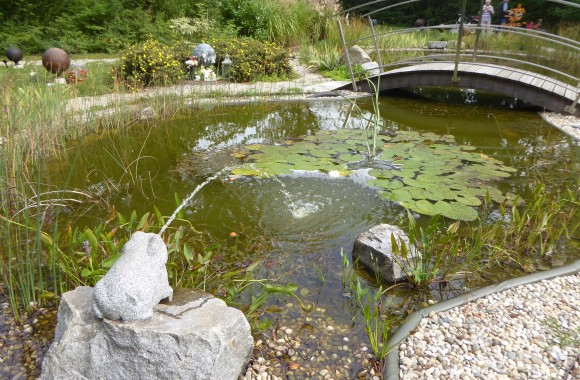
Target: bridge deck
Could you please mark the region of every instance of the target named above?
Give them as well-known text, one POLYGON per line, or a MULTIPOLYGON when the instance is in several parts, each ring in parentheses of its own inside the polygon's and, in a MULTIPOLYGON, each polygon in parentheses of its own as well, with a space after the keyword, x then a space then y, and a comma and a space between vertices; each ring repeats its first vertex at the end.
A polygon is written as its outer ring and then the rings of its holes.
MULTIPOLYGON (((501 78, 522 83, 524 85, 530 85, 556 94, 563 97, 568 98, 571 102, 575 100, 578 93, 577 88, 568 84, 540 74, 525 70, 481 63, 459 63, 458 68, 458 75, 465 73, 470 73, 501 78)), ((396 73, 421 71, 427 71, 440 72, 445 71, 453 73, 455 66, 454 62, 437 62, 435 63, 423 63, 392 70, 384 73, 383 76, 392 75, 396 75, 396 73)))

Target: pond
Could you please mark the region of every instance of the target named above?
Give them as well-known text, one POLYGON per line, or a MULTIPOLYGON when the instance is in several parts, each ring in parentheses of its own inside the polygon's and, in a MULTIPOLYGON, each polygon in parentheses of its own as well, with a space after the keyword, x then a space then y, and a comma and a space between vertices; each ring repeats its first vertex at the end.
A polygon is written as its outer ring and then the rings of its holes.
MULTIPOLYGON (((313 162, 328 158, 334 166, 338 157, 325 151, 343 148, 325 145, 327 136, 341 136, 343 142, 352 139, 350 129, 370 131, 367 119, 374 113, 371 98, 356 100, 361 113, 353 112, 352 103, 343 99, 321 100, 305 102, 207 106, 167 122, 142 123, 124 132, 93 136, 70 148, 66 158, 48 165, 43 180, 54 188, 82 189, 111 205, 123 215, 144 214, 156 207, 162 215, 170 216, 180 202, 208 178, 227 167, 226 172, 203 187, 184 208, 184 219, 208 236, 208 244, 219 241, 225 253, 235 247, 235 257, 219 257, 234 267, 243 267, 260 260, 253 277, 281 285, 298 284, 297 294, 307 310, 301 309, 295 298, 275 294, 265 303, 261 320, 269 319, 274 324, 256 338, 264 340, 264 350, 273 349, 271 360, 277 362, 278 374, 294 369, 298 378, 330 368, 339 368, 344 378, 352 378, 369 366, 367 354, 371 351, 363 318, 350 288, 345 285, 345 275, 352 264, 351 250, 357 235, 375 225, 385 223, 407 227, 407 207, 420 223, 427 223, 429 216, 423 216, 414 196, 403 199, 384 194, 397 189, 369 186, 369 178, 355 170, 346 159, 344 165, 320 174, 305 172, 286 174, 286 167, 261 166, 253 173, 233 170, 263 154, 281 154, 275 150, 300 147, 302 156, 314 157, 299 168, 312 169, 313 162), (299 355, 276 355, 276 346, 267 347, 266 338, 286 330, 304 351, 299 355)), ((546 123, 534 112, 492 108, 478 104, 458 105, 399 97, 381 97, 379 112, 384 121, 376 146, 380 150, 394 150, 400 153, 384 157, 388 165, 395 164, 405 153, 410 160, 426 145, 461 147, 471 159, 459 158, 466 169, 475 156, 498 161, 494 170, 499 175, 472 186, 476 198, 479 187, 494 186, 502 195, 513 194, 528 200, 538 184, 543 184, 548 192, 562 191, 574 185, 580 174, 580 148, 572 139, 546 123)), ((517 274, 512 269, 501 273, 491 273, 473 284, 460 278, 444 288, 433 284, 430 292, 413 291, 404 286, 395 287, 385 294, 381 310, 394 323, 418 308, 449 298, 490 281, 499 281, 517 274)), ((83 216, 75 222, 80 228, 94 226, 106 220, 109 210, 96 203, 83 209, 83 216)), ((357 267, 353 275, 374 292, 379 284, 373 275, 357 267)), ((577 245, 566 250, 552 263, 557 266, 580 256, 577 245)), ((371 146, 353 144, 345 154, 364 156, 371 146)), ((241 306, 251 301, 246 291, 235 299, 241 306)), ((477 201, 466 208, 480 214, 482 208, 477 201)), ((373 141, 372 134, 363 134, 363 141, 373 141)), ((490 207, 499 211, 499 202, 494 202, 490 207)), ((444 223, 448 225, 454 220, 445 218, 444 223)), ((459 198, 472 199, 463 193, 459 198)))

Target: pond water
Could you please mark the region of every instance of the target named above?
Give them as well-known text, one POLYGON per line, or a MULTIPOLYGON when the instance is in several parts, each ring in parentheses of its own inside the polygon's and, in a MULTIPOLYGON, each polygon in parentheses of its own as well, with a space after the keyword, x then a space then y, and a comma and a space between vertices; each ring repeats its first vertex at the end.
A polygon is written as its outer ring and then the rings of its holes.
MULTIPOLYGON (((269 317, 298 331, 309 325, 304 340, 314 331, 325 330, 313 322, 334 326, 341 334, 333 344, 342 348, 341 338, 345 337, 359 345, 327 359, 326 364, 342 360, 367 342, 363 318, 353 304, 351 295, 343 287, 343 253, 350 261, 353 242, 360 233, 381 222, 406 226, 406 211, 401 205, 387 200, 362 180, 324 175, 275 176, 268 178, 246 177, 229 177, 224 175, 203 187, 185 208, 185 215, 197 230, 204 231, 217 240, 226 242, 232 232, 247 236, 263 236, 271 242, 270 250, 258 275, 284 283, 297 283, 302 301, 315 307, 312 312, 300 311, 292 298, 275 297, 269 302, 280 307, 271 310, 269 317)), ((66 159, 50 164, 44 178, 52 186, 85 189, 104 198, 123 214, 128 216, 134 209, 140 216, 156 207, 167 217, 176 209, 175 193, 183 200, 205 179, 227 166, 232 167, 240 163, 231 154, 247 144, 278 144, 345 128, 365 128, 368 124, 359 115, 346 118, 352 103, 340 99, 305 102, 210 106, 192 111, 192 115, 178 115, 171 121, 137 125, 124 132, 87 138, 78 146, 72 147, 66 159)), ((576 181, 580 173, 580 149, 572 139, 544 122, 535 112, 504 110, 475 104, 457 105, 399 97, 382 97, 380 101, 380 114, 386 120, 383 132, 412 131, 453 136, 457 144, 475 147, 475 151, 498 160, 516 169, 512 176, 497 181, 493 184, 503 192, 529 196, 537 180, 547 185, 548 191, 564 189, 576 181)), ((431 294, 417 294, 402 288, 393 289, 383 309, 399 318, 433 300, 445 299, 466 291, 459 282, 456 290, 433 287, 431 294)), ((107 210, 92 208, 79 220, 80 226, 95 226, 106 218, 107 210)), ((373 109, 371 99, 359 99, 357 103, 368 118, 373 109)), ((377 286, 373 277, 360 269, 356 274, 366 285, 377 286)), ((259 253, 243 250, 236 260, 252 262, 259 253)), ((351 376, 361 368, 360 362, 349 369, 351 376)), ((569 253, 568 259, 580 256, 580 252, 569 253)), ((498 275, 497 279, 509 277, 510 273, 498 275)), ((310 345, 323 345, 314 339, 310 345)))

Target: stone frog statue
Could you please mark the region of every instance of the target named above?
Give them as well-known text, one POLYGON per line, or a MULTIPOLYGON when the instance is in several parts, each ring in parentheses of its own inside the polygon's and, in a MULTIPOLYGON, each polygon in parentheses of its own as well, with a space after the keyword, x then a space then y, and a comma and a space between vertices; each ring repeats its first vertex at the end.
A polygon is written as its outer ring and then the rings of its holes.
POLYGON ((168 259, 167 248, 159 235, 153 233, 135 232, 123 248, 122 254, 108 272, 95 286, 93 295, 94 299, 93 309, 97 317, 114 320, 133 321, 149 319, 153 314, 153 308, 163 299, 172 299, 173 291, 169 284, 167 272, 165 265, 168 259))

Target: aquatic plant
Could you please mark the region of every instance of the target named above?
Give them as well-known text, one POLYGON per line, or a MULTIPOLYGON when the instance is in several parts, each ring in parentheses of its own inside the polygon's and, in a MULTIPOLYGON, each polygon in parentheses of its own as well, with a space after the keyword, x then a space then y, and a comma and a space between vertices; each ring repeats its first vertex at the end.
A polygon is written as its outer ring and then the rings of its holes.
POLYGON ((386 321, 381 318, 381 298, 383 290, 381 285, 373 295, 370 294, 369 289, 361 287, 360 279, 357 278, 355 293, 355 297, 358 302, 365 321, 365 330, 369 339, 370 345, 376 360, 377 370, 381 370, 384 363, 384 359, 392 347, 387 346, 388 336, 390 327, 386 321))
POLYGON ((461 249, 466 252, 480 252, 480 257, 484 264, 477 272, 483 276, 488 276, 494 272, 489 269, 495 267, 510 267, 519 271, 532 272, 549 268, 561 261, 571 252, 577 249, 577 241, 580 230, 580 203, 578 199, 578 184, 562 193, 548 192, 544 184, 536 184, 531 199, 523 200, 518 198, 502 204, 498 210, 487 211, 488 218, 473 226, 469 233, 470 237, 461 249))
POLYGON ((456 145, 453 136, 407 131, 398 131, 392 134, 368 135, 365 130, 339 129, 332 131, 321 131, 300 141, 289 141, 279 145, 248 145, 243 151, 234 153, 236 157, 242 157, 242 165, 232 170, 232 174, 250 176, 288 175, 297 170, 316 171, 338 174, 345 177, 359 169, 370 169, 369 174, 375 178, 368 181, 369 185, 375 187, 383 198, 418 213, 431 216, 440 214, 450 219, 469 221, 475 220, 478 214, 475 208, 482 204, 482 198, 488 194, 496 203, 505 200, 503 193, 489 184, 496 179, 507 177, 515 170, 486 155, 472 152, 475 147, 456 145), (373 154, 377 157, 373 162, 368 158, 373 154))
MULTIPOLYGON (((389 322, 382 314, 382 297, 384 293, 382 287, 375 289, 373 295, 370 286, 363 286, 359 277, 355 275, 353 268, 343 251, 341 249, 342 267, 342 295, 352 301, 348 302, 352 305, 353 313, 360 311, 363 317, 365 325, 365 331, 375 358, 373 365, 378 372, 384 364, 384 359, 390 350, 386 344, 391 326, 389 322)), ((356 314, 351 318, 356 319, 356 314)))
MULTIPOLYGON (((395 236, 391 236, 391 242, 393 249, 393 256, 395 260, 400 266, 405 274, 410 284, 417 288, 428 288, 429 285, 438 278, 443 257, 446 255, 453 255, 453 252, 441 249, 441 246, 435 246, 435 235, 440 226, 439 219, 440 215, 436 215, 431 218, 425 228, 418 226, 414 218, 408 210, 407 212, 409 241, 417 250, 421 254, 409 254, 410 248, 402 240, 398 241, 395 236)), ((459 222, 458 220, 449 227, 448 231, 456 230, 459 222)))

